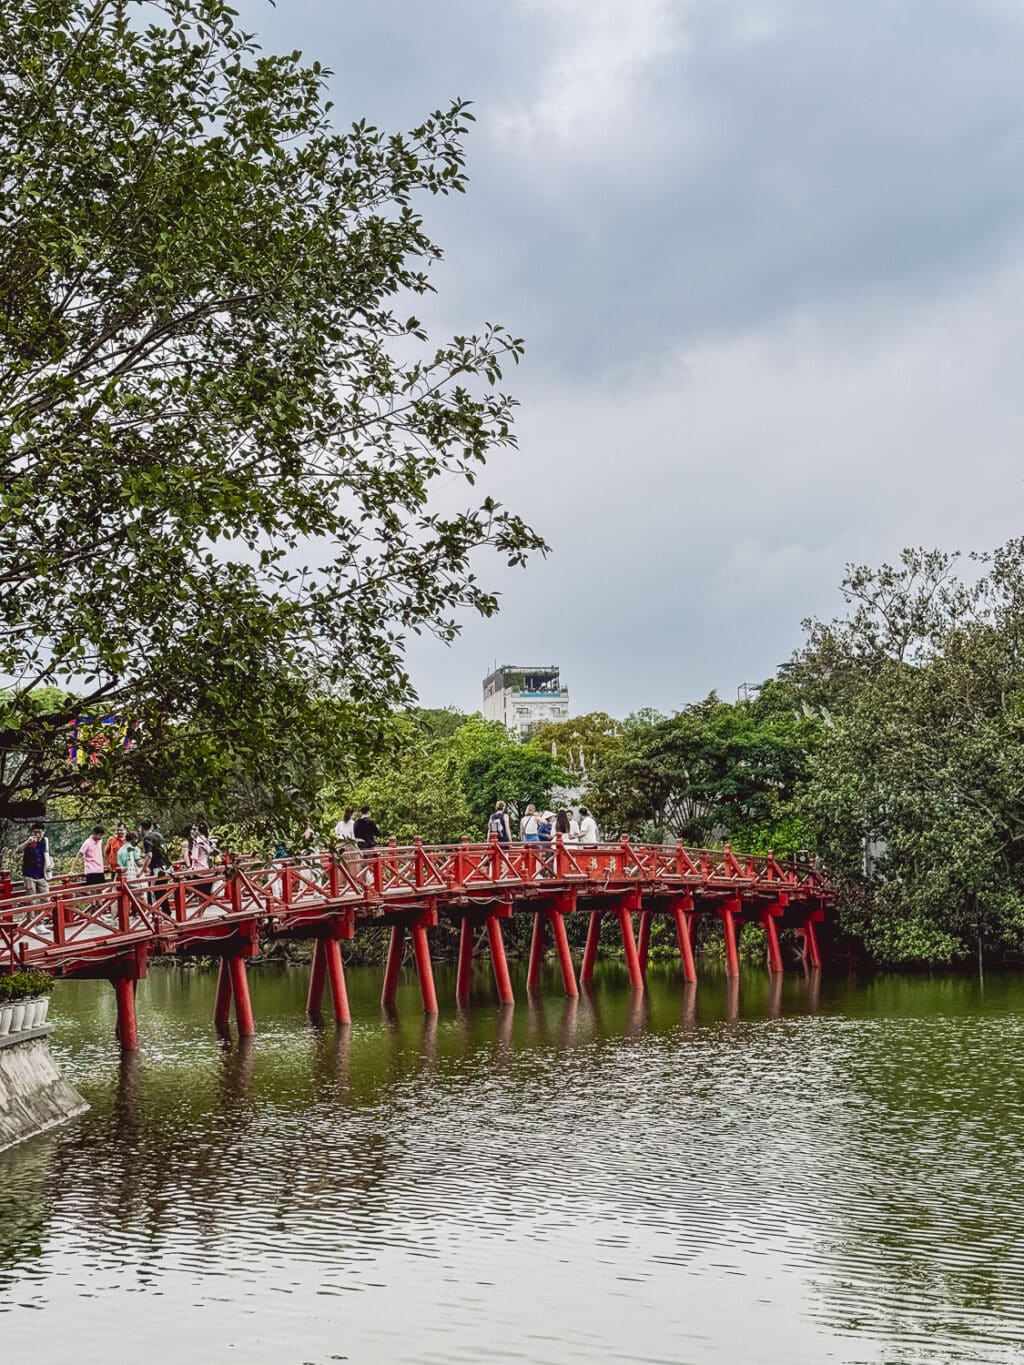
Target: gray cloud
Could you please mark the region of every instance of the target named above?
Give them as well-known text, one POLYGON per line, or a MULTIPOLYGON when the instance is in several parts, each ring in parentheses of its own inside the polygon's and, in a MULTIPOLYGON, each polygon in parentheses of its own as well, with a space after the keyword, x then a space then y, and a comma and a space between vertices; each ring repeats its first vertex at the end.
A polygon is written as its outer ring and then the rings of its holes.
POLYGON ((471 624, 454 650, 416 641, 409 656, 426 701, 477 705, 479 681, 492 659, 560 659, 580 705, 622 711, 648 703, 671 708, 716 685, 726 694, 770 671, 798 641, 802 615, 832 610, 844 560, 891 558, 905 542, 987 546, 1021 529, 1020 391, 1024 108, 1024 23, 1015 7, 1000 0, 866 0, 855 7, 780 0, 515 0, 499 5, 460 0, 282 4, 274 11, 247 0, 242 17, 274 48, 298 46, 334 67, 339 115, 405 125, 457 93, 477 100, 470 197, 431 209, 430 219, 447 252, 432 313, 441 327, 501 318, 528 337, 529 360, 513 386, 522 399, 521 456, 495 467, 489 483, 549 536, 556 554, 521 575, 497 575, 507 598, 497 621, 471 624))

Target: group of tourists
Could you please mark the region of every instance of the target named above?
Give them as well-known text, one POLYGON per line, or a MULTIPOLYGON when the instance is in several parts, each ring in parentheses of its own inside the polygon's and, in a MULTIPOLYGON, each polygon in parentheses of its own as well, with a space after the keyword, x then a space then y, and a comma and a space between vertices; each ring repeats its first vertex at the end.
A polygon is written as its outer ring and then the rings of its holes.
MULTIPOLYGON (((586 806, 579 806, 577 813, 561 806, 556 812, 549 811, 539 812, 531 802, 526 808, 519 822, 519 837, 522 842, 549 845, 555 842, 556 836, 560 836, 564 845, 571 847, 595 845, 600 841, 596 821, 586 806)), ((498 800, 488 822, 488 834, 496 836, 499 842, 508 843, 512 841, 511 824, 505 801, 498 800)))
MULTIPOLYGON (((100 884, 122 874, 132 882, 167 875, 172 865, 167 840, 152 819, 144 819, 136 829, 120 821, 108 837, 104 826, 97 823, 76 852, 71 870, 83 870, 85 884, 100 884)), ((596 821, 586 806, 540 811, 531 803, 526 806, 518 825, 518 838, 525 844, 553 845, 558 835, 566 847, 583 847, 600 842, 596 821)), ((33 824, 28 838, 15 849, 21 857, 21 874, 26 894, 47 894, 54 867, 44 824, 33 824)), ((215 865, 221 855, 206 823, 198 822, 184 827, 178 869, 194 876, 198 890, 210 890, 201 880, 215 865)), ((334 827, 335 842, 343 850, 373 850, 382 836, 368 804, 357 812, 349 806, 334 827)), ((513 842, 512 824, 505 801, 498 801, 488 821, 488 835, 503 843, 513 842)), ((289 853, 281 840, 274 847, 274 861, 283 861, 289 853)), ((306 829, 307 843, 316 843, 313 829, 306 829)))
MULTIPOLYGON (((167 840, 152 819, 145 819, 135 828, 119 821, 109 837, 104 826, 97 823, 78 849, 72 861, 72 872, 81 868, 87 886, 115 879, 120 871, 131 881, 166 875, 171 866, 167 840)), ((21 855, 21 873, 25 891, 30 894, 47 894, 54 867, 44 824, 32 825, 29 837, 14 850, 21 855)), ((180 864, 184 870, 198 874, 209 871, 217 856, 217 848, 206 823, 188 824, 183 831, 180 864)))
POLYGON ((335 841, 342 846, 354 846, 361 849, 373 849, 381 835, 381 831, 372 817, 371 806, 363 805, 356 817, 354 807, 346 807, 342 819, 337 822, 334 828, 335 841))

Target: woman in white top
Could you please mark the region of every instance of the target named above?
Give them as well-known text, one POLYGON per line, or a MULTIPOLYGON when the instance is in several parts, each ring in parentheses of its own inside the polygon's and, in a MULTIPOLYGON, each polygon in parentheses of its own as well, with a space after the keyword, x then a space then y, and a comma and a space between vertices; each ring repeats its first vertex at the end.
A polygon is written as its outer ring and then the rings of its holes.
POLYGON ((342 842, 355 840, 354 827, 354 809, 346 806, 343 818, 337 822, 334 831, 336 840, 342 842))
POLYGON ((520 822, 520 838, 522 842, 539 843, 539 834, 538 830, 539 820, 535 805, 531 803, 527 807, 525 812, 520 822))

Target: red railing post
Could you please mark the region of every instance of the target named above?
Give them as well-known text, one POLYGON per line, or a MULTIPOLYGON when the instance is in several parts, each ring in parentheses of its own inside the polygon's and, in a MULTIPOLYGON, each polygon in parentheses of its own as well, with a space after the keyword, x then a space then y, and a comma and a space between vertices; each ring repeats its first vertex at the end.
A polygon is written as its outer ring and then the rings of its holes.
POLYGON ((329 854, 327 867, 329 891, 332 902, 340 899, 341 889, 341 881, 340 872, 335 851, 332 846, 329 854))
POLYGON ((119 870, 117 874, 117 909, 118 927, 121 933, 125 933, 129 931, 132 907, 131 898, 124 871, 119 870))
MULTIPOLYGON (((225 890, 229 913, 236 914, 240 913, 242 908, 241 901, 241 884, 239 878, 239 869, 236 861, 232 860, 225 866, 225 890)), ((238 1008, 237 989, 236 991, 236 1020, 238 1008)), ((234 974, 232 977, 233 987, 236 983, 234 974)))
POLYGON ((55 946, 62 946, 65 938, 65 904, 63 896, 58 893, 52 913, 52 933, 55 946))
MULTIPOLYGON (((186 885, 184 879, 179 877, 176 883, 175 890, 175 918, 178 923, 183 923, 187 917, 187 908, 186 885)), ((200 907, 201 914, 206 907, 200 907)))
POLYGON ((425 858, 421 836, 414 836, 414 882, 417 889, 423 888, 425 879, 425 858))

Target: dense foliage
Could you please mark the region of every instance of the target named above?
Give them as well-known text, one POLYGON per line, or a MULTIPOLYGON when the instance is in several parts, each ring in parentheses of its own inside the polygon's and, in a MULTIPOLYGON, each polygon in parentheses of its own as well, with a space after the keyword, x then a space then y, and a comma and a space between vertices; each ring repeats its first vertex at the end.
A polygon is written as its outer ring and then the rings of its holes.
POLYGON ((380 723, 412 697, 402 660, 402 632, 428 630, 450 637, 460 609, 497 609, 469 563, 482 546, 517 564, 541 542, 520 519, 472 492, 464 509, 439 513, 432 492, 441 478, 471 485, 491 452, 511 446, 513 401, 496 387, 522 343, 496 326, 432 346, 413 309, 439 256, 416 202, 465 189, 463 142, 471 115, 459 101, 402 135, 361 123, 333 128, 323 68, 293 55, 264 56, 221 0, 23 0, 0 11, 0 674, 11 680, 0 699, 0 798, 80 792, 82 776, 66 764, 69 718, 117 716, 117 738, 90 768, 88 798, 162 795, 167 805, 246 801, 287 809, 296 794, 308 805, 327 773, 362 760, 381 744, 380 723), (125 755, 120 736, 146 737, 125 755))
POLYGON ((371 769, 359 784, 334 787, 328 807, 332 819, 337 819, 347 805, 369 804, 384 834, 408 843, 417 836, 430 843, 451 842, 466 836, 476 841, 485 838, 488 818, 498 800, 505 800, 514 826, 528 802, 542 808, 551 802, 565 775, 550 753, 534 743, 521 744, 498 722, 446 712, 420 710, 397 718, 402 740, 394 753, 371 769))
POLYGON ((975 571, 959 577, 955 556, 907 550, 898 566, 852 570, 843 587, 853 609, 847 620, 811 625, 808 645, 788 672, 806 694, 829 708, 829 723, 800 804, 824 859, 847 886, 843 917, 876 957, 890 961, 951 961, 973 951, 978 941, 1003 955, 1024 950, 1024 544, 1015 540, 990 557, 974 556, 975 571))

